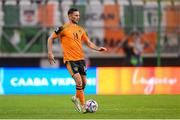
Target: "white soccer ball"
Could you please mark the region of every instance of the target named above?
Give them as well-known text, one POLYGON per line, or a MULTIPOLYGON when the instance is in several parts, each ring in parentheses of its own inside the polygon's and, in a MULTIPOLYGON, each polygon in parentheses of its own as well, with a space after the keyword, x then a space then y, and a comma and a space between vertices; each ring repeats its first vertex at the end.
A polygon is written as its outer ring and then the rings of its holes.
POLYGON ((98 109, 98 104, 95 100, 91 99, 89 100, 87 100, 85 106, 87 111, 92 113, 97 111, 98 109))

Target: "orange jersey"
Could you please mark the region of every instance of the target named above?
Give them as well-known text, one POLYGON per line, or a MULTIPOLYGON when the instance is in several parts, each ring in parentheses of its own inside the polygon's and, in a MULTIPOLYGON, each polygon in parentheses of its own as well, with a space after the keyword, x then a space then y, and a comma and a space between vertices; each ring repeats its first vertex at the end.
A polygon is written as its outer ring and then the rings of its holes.
POLYGON ((82 46, 82 41, 87 41, 88 39, 87 35, 84 29, 81 27, 75 24, 67 23, 63 25, 64 26, 59 27, 53 32, 52 37, 54 38, 58 38, 60 40, 63 51, 63 56, 64 62, 68 61, 72 61, 83 60, 84 58, 84 54, 82 46))

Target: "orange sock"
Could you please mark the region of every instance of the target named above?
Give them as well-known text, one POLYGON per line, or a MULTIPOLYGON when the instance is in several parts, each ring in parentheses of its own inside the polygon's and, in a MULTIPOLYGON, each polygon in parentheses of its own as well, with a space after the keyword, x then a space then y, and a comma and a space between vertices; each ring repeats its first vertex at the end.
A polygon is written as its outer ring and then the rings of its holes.
POLYGON ((76 97, 79 98, 81 105, 84 105, 85 104, 84 91, 82 90, 76 90, 76 97))

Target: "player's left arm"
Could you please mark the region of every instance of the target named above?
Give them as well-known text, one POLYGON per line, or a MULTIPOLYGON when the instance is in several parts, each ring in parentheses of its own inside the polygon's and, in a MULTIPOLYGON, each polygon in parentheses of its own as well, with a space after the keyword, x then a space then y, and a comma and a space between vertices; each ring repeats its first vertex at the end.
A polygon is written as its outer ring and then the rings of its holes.
POLYGON ((94 50, 99 51, 101 51, 104 52, 102 51, 106 52, 107 50, 108 49, 104 47, 100 47, 96 46, 93 42, 91 42, 87 34, 88 33, 84 31, 84 35, 83 33, 81 40, 82 39, 88 47, 94 50))
POLYGON ((93 42, 92 43, 88 37, 85 42, 88 47, 94 50, 98 51, 102 51, 106 52, 107 50, 108 49, 104 47, 100 47, 96 46, 93 42))

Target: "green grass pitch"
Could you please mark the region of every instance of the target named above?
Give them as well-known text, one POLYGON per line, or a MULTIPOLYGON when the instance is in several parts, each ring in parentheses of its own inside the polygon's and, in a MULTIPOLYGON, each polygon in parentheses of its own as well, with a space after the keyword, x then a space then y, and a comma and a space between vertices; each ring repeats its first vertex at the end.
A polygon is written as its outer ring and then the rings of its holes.
POLYGON ((97 112, 84 114, 76 112, 72 103, 71 102, 71 95, 0 95, 0 119, 6 119, 4 118, 15 119, 71 119, 127 119, 125 118, 131 119, 135 119, 133 118, 140 119, 180 119, 180 95, 119 95, 113 96, 107 95, 109 96, 97 95, 86 95, 86 99, 94 99, 99 103, 99 108, 97 112))

